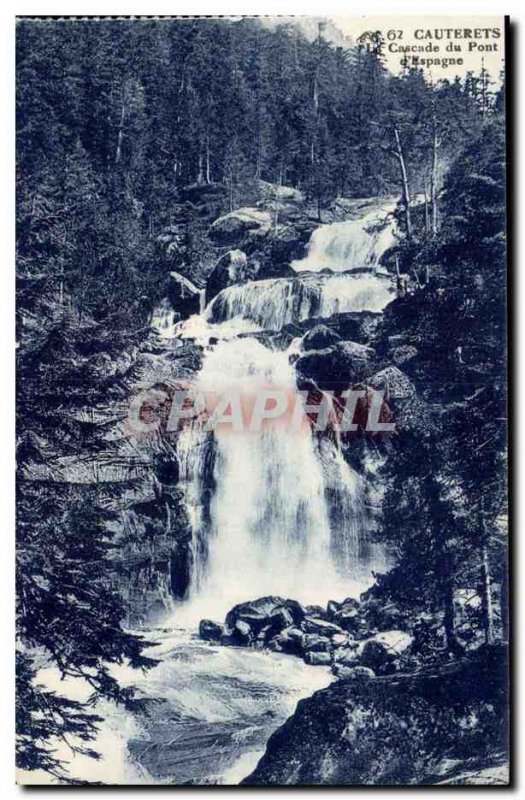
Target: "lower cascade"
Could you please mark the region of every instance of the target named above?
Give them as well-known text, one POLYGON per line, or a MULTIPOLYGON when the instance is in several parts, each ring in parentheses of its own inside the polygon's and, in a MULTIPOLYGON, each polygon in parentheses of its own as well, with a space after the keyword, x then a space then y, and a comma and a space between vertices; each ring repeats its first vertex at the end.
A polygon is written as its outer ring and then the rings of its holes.
MULTIPOLYGON (((269 425, 256 432, 237 433, 227 427, 206 433, 198 422, 182 431, 178 449, 189 505, 193 510, 193 571, 189 594, 190 600, 200 599, 211 615, 225 611, 236 602, 267 594, 280 594, 306 602, 325 602, 333 596, 346 596, 358 587, 363 481, 346 463, 333 441, 314 437, 308 425, 297 431, 285 425, 269 425), (336 498, 337 509, 330 508, 336 498)), ((209 392, 238 388, 246 401, 262 386, 284 388, 292 401, 296 393, 295 374, 286 352, 272 351, 253 339, 246 338, 220 343, 208 353, 198 379, 197 391, 209 392)))

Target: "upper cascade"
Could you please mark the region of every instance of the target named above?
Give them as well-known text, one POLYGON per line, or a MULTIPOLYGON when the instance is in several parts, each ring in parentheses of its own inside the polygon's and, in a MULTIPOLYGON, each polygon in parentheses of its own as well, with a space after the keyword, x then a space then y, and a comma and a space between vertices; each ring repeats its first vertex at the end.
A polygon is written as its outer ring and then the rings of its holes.
POLYGON ((208 322, 216 323, 234 319, 251 321, 265 330, 279 330, 286 324, 312 318, 326 318, 338 313, 365 311, 380 312, 393 298, 393 289, 391 279, 384 275, 359 272, 355 274, 298 276, 294 278, 267 279, 229 287, 218 294, 205 310, 208 322))
POLYGON ((379 205, 375 204, 356 219, 322 225, 313 232, 306 257, 292 262, 291 266, 297 272, 311 271, 316 272, 326 269, 336 272, 343 272, 363 267, 378 267, 382 254, 395 243, 396 223, 393 214, 396 207, 396 201, 386 201, 379 205))

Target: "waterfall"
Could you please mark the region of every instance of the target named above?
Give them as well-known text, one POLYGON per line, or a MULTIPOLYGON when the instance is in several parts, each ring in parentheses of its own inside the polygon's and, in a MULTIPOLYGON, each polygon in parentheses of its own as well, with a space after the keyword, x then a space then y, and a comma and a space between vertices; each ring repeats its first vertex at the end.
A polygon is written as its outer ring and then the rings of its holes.
MULTIPOLYGON (((271 594, 280 594, 308 602, 325 602, 332 597, 348 596, 355 585, 351 577, 358 578, 359 536, 356 525, 360 517, 360 478, 344 461, 332 442, 315 438, 307 425, 299 431, 276 425, 266 427, 260 432, 239 434, 228 429, 215 431, 213 441, 197 422, 181 432, 179 447, 182 476, 193 515, 193 573, 189 592, 190 600, 199 602, 200 611, 216 617, 241 600, 271 594), (331 515, 328 500, 336 498, 341 502, 336 519, 331 515)), ((263 385, 286 390, 292 398, 296 394, 295 375, 287 353, 269 350, 256 340, 245 338, 221 343, 207 353, 198 380, 197 390, 204 392, 238 387, 246 399, 263 385)))
POLYGON ((279 330, 286 324, 312 318, 327 318, 337 313, 367 311, 380 312, 393 298, 393 287, 389 277, 366 272, 355 274, 310 276, 261 280, 229 287, 220 292, 209 305, 206 311, 207 319, 211 322, 223 322, 232 319, 249 320, 266 330, 279 330))
MULTIPOLYGON (((349 466, 338 446, 328 435, 317 436, 307 424, 298 431, 276 422, 256 432, 234 432, 229 426, 205 430, 203 422, 195 420, 181 431, 178 442, 180 472, 192 529, 192 566, 188 599, 195 616, 220 617, 237 602, 270 594, 284 595, 309 603, 326 603, 329 598, 341 598, 361 592, 369 580, 371 549, 367 541, 368 522, 364 499, 366 492, 365 479, 349 466)), ((176 336, 195 338, 204 345, 203 365, 196 378, 196 392, 215 395, 235 389, 247 403, 263 387, 284 390, 291 403, 297 397, 296 378, 291 357, 299 345, 294 340, 287 351, 270 349, 249 333, 282 329, 284 325, 312 318, 327 318, 341 312, 382 311, 394 296, 391 277, 377 266, 382 252, 392 243, 393 223, 384 217, 392 210, 384 206, 370 210, 359 220, 323 226, 314 233, 305 260, 293 263, 297 276, 253 281, 224 288, 201 313, 176 326, 176 336), (318 273, 327 266, 332 272, 318 273)))
POLYGON ((378 267, 382 254, 395 243, 395 222, 393 215, 396 205, 394 201, 373 208, 361 218, 319 226, 313 233, 309 244, 306 258, 292 262, 293 269, 298 273, 306 271, 318 272, 324 269, 328 269, 334 272, 342 272, 361 267, 378 267))

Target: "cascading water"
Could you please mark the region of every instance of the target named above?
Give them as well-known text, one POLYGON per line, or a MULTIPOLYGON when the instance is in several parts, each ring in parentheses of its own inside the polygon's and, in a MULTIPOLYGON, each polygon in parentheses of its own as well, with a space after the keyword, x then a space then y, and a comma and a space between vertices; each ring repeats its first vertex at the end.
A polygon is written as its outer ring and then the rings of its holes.
MULTIPOLYGON (((177 446, 193 528, 193 571, 188 595, 193 607, 198 600, 200 611, 216 618, 237 602, 271 593, 284 595, 308 602, 326 602, 329 598, 357 593, 363 586, 366 523, 363 500, 364 480, 348 465, 333 440, 314 436, 308 425, 298 433, 282 426, 269 426, 256 433, 235 433, 230 429, 205 432, 198 422, 183 430, 177 446)), ((393 297, 392 279, 376 268, 383 251, 393 243, 393 222, 390 216, 396 204, 373 206, 361 219, 319 227, 314 233, 305 260, 293 264, 298 273, 330 267, 336 274, 307 275, 250 282, 225 288, 211 302, 200 317, 193 317, 180 328, 181 335, 202 335, 204 342, 212 337, 218 341, 207 349, 196 389, 207 394, 233 388, 246 398, 265 385, 284 389, 291 401, 297 396, 295 372, 288 352, 271 350, 245 333, 250 324, 259 330, 278 330, 288 323, 313 318, 325 318, 341 312, 381 311, 393 297), (236 330, 245 336, 232 338, 236 330)))
POLYGON ((384 252, 395 243, 396 224, 393 216, 396 206, 396 202, 386 202, 372 208, 360 218, 320 226, 313 232, 305 259, 293 261, 291 267, 298 272, 310 271, 318 272, 324 269, 329 269, 334 272, 341 272, 358 267, 377 267, 384 252))
POLYGON ((249 320, 266 330, 278 330, 288 323, 303 321, 310 318, 327 318, 337 313, 367 311, 380 312, 392 299, 392 282, 388 276, 365 273, 358 274, 307 276, 303 277, 272 279, 251 282, 247 284, 231 286, 219 293, 206 310, 207 319, 211 322, 224 322, 232 319, 249 320))
MULTIPOLYGON (((219 426, 214 435, 214 457, 210 459, 210 435, 196 422, 182 432, 179 442, 180 460, 190 502, 194 507, 194 571, 189 593, 191 599, 199 598, 201 609, 216 616, 226 612, 236 602, 269 594, 280 594, 306 602, 325 602, 333 596, 347 596, 354 588, 348 568, 355 564, 358 554, 358 539, 353 521, 358 517, 360 483, 358 476, 346 464, 332 442, 316 440, 307 424, 294 431, 290 425, 267 425, 260 431, 239 433, 219 426), (337 531, 332 530, 327 500, 337 496, 341 502, 337 531), (204 489, 214 485, 213 498, 205 498, 204 489)), ((218 344, 205 358, 196 389, 203 393, 237 390, 247 405, 261 387, 272 387, 285 391, 291 405, 296 398, 295 372, 286 352, 271 351, 253 339, 244 338, 218 344)))

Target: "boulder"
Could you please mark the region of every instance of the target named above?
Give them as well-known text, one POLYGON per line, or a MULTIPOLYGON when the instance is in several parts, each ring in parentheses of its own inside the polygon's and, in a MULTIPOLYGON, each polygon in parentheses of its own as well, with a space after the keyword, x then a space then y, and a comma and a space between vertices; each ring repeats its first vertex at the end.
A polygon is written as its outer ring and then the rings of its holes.
POLYGON ((170 279, 167 290, 167 294, 169 302, 174 310, 180 314, 182 318, 186 318, 193 314, 200 314, 203 291, 190 280, 178 272, 173 271, 169 274, 170 279))
POLYGON ((225 626, 221 623, 207 619, 202 619, 199 624, 199 634, 200 638, 206 641, 214 641, 219 642, 221 639, 225 632, 225 626))
POLYGON ((243 645, 248 645, 254 640, 255 636, 249 623, 241 619, 237 619, 231 633, 231 638, 233 643, 243 645))
POLYGON ((266 235, 270 231, 272 224, 272 215, 268 212, 256 208, 246 207, 228 213, 218 218, 211 226, 208 231, 208 236, 216 245, 237 247, 243 245, 247 239, 266 235))
POLYGON ((277 644, 279 651, 292 655, 302 655, 303 651, 303 647, 304 633, 299 629, 292 626, 285 629, 279 633, 270 641, 269 645, 270 649, 276 649, 272 646, 277 644))
POLYGON ((352 647, 343 646, 345 647, 338 647, 333 650, 333 662, 347 666, 354 666, 359 663, 359 650, 352 647))
POLYGON ((327 652, 309 651, 305 653, 304 658, 305 663, 315 666, 327 666, 331 664, 331 655, 327 652))
POLYGON ((305 610, 298 602, 275 596, 268 596, 236 605, 226 616, 226 626, 233 628, 237 619, 241 619, 249 624, 253 631, 258 634, 262 628, 269 626, 267 630, 276 633, 291 625, 299 626, 305 616, 305 610))
POLYGON ((309 351, 300 357, 296 362, 295 367, 301 378, 312 380, 321 388, 333 388, 339 385, 347 386, 361 380, 365 375, 374 357, 374 352, 372 348, 354 342, 340 341, 333 345, 322 349, 309 351))
POLYGON ((338 647, 345 646, 350 640, 349 634, 345 632, 346 633, 336 633, 331 636, 331 642, 334 647, 338 647))
POLYGON ((316 350, 323 349, 337 343, 341 338, 338 333, 332 330, 325 325, 319 324, 314 327, 305 334, 302 339, 301 346, 303 351, 316 350))
POLYGON ((322 606, 316 605, 306 605, 305 608, 305 614, 311 617, 322 619, 327 619, 327 615, 326 611, 322 606))
POLYGON ((394 364, 398 365, 406 362, 412 359, 418 355, 418 349, 411 345, 401 345, 397 347, 394 347, 391 353, 391 358, 394 364))
POLYGON ((395 366, 389 366, 373 375, 368 381, 369 385, 378 390, 382 391, 387 400, 396 400, 408 398, 415 394, 416 390, 414 385, 405 373, 395 366))
POLYGON ((373 637, 375 641, 379 642, 387 648, 390 654, 395 657, 403 655, 411 648, 414 641, 414 637, 404 631, 398 630, 391 630, 378 633, 373 637))
POLYGON ((388 631, 379 633, 365 641, 359 649, 359 663, 376 671, 384 667, 398 657, 408 652, 413 642, 413 637, 408 633, 401 631, 388 631))
POLYGON ((205 300, 207 304, 222 290, 232 285, 243 282, 254 277, 254 271, 250 269, 246 255, 241 249, 232 249, 223 255, 219 260, 207 279, 205 300))
POLYGON ((370 668, 363 666, 348 667, 337 663, 332 666, 332 671, 340 680, 367 680, 376 677, 374 671, 370 668))
POLYGON ((305 616, 301 626, 306 633, 311 633, 323 636, 330 636, 337 633, 343 633, 341 627, 331 622, 321 619, 309 616, 305 616))
POLYGON ((305 634, 302 641, 303 650, 306 652, 328 652, 330 648, 331 643, 328 637, 313 633, 311 634, 305 634))

